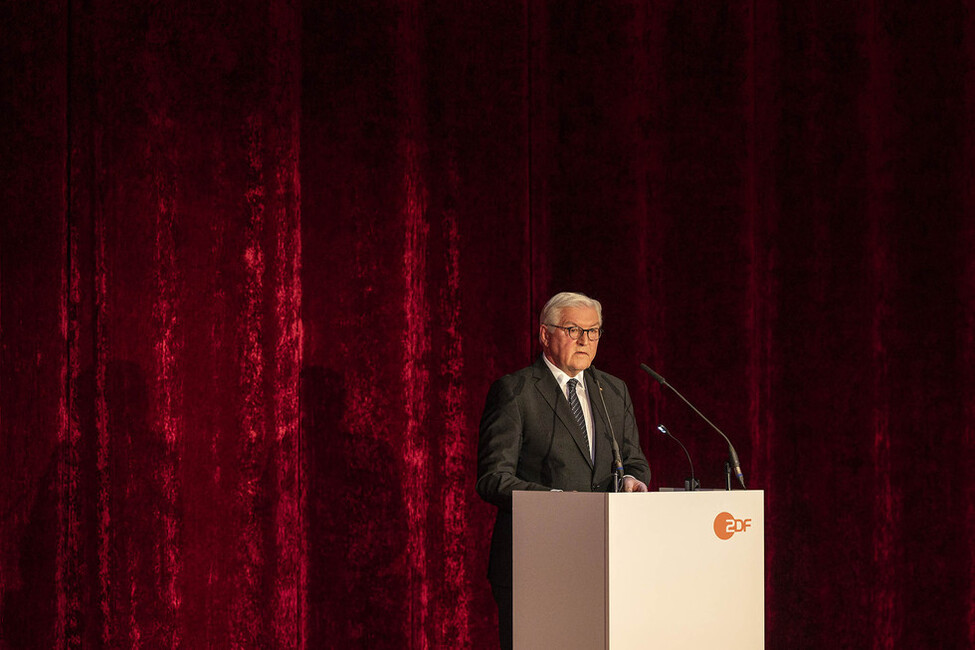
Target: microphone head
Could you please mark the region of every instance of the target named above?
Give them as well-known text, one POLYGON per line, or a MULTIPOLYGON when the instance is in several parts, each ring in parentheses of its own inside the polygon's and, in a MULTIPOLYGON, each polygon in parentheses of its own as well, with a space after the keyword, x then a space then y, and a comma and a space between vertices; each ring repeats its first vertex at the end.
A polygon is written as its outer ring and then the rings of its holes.
POLYGON ((658 382, 663 385, 668 385, 665 379, 645 364, 641 363, 640 367, 653 377, 658 382))
POLYGON ((669 437, 672 437, 669 431, 664 425, 661 424, 657 426, 657 428, 661 433, 669 437))

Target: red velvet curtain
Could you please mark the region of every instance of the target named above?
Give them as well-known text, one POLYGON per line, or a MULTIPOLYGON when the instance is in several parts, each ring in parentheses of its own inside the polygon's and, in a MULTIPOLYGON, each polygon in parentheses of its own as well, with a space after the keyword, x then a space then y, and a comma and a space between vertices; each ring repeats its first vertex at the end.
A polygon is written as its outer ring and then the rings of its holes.
POLYGON ((975 480, 972 476, 975 389, 975 15, 965 3, 680 2, 334 3, 60 1, 4 5, 2 55, 3 215, 0 250, 0 647, 492 647, 496 617, 484 573, 493 510, 473 496, 477 424, 489 382, 532 361, 538 308, 555 290, 580 289, 604 301, 607 334, 597 364, 629 382, 656 489, 682 483, 687 471, 681 450, 652 432, 661 421, 686 442, 705 487, 722 486, 724 447, 685 407, 638 370, 644 361, 669 379, 735 439, 749 487, 766 490, 767 647, 967 647, 975 644, 975 480))

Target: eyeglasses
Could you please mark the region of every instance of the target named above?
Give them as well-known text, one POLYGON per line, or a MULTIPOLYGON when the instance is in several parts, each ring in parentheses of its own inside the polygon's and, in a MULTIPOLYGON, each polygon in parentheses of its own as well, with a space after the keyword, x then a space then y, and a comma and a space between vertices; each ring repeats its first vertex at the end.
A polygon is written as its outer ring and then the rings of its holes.
POLYGON ((581 337, 582 333, 586 333, 589 341, 598 341, 604 332, 603 328, 594 328, 586 329, 576 326, 572 326, 568 327, 551 324, 546 324, 546 326, 561 329, 566 331, 571 340, 577 340, 581 337))

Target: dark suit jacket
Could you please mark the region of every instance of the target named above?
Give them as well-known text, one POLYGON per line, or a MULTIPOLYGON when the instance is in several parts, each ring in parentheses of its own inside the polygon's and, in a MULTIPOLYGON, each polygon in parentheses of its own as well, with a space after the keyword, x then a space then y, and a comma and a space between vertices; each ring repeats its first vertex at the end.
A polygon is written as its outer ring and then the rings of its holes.
POLYGON ((585 371, 585 383, 593 416, 595 443, 595 461, 590 461, 588 446, 563 393, 540 355, 533 365, 497 380, 490 389, 481 421, 479 438, 477 492, 481 497, 499 508, 491 546, 489 577, 494 585, 510 586, 512 581, 511 532, 512 526, 511 495, 514 490, 551 490, 604 492, 612 489, 612 448, 609 419, 616 435, 626 473, 648 484, 650 473, 649 466, 639 444, 639 437, 627 388, 622 380, 601 371, 590 369, 585 371), (598 374, 607 407, 604 411, 595 379, 598 374))

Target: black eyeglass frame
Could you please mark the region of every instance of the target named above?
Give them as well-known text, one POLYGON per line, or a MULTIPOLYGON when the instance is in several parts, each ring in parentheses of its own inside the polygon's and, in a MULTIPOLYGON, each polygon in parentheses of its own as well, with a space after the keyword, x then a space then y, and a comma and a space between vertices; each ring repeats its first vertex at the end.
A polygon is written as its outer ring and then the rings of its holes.
POLYGON ((586 333, 589 341, 598 341, 603 336, 605 329, 600 327, 585 329, 578 326, 571 326, 569 327, 546 323, 545 326, 561 329, 566 331, 571 340, 579 340, 583 333, 586 333), (576 336, 571 335, 574 329, 577 333, 576 336), (597 334, 594 339, 593 333, 597 334))

